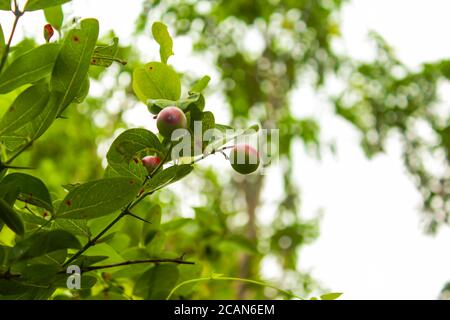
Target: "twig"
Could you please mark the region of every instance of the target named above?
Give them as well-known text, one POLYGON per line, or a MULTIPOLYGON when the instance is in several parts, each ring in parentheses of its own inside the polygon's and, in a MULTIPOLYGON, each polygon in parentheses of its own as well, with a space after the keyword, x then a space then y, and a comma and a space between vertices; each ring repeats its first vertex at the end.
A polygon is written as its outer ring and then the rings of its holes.
POLYGON ((169 259, 159 258, 157 259, 153 259, 131 260, 112 264, 95 266, 89 266, 81 269, 82 272, 87 272, 96 270, 116 267, 130 265, 138 264, 153 263, 172 263, 179 264, 194 265, 195 263, 191 261, 186 261, 182 259, 169 259))
POLYGON ((9 53, 12 41, 18 22, 20 18, 23 14, 19 9, 17 5, 17 3, 15 0, 15 9, 13 12, 15 16, 15 17, 10 35, 3 54, 0 64, 0 73, 6 63, 7 57, 9 53))

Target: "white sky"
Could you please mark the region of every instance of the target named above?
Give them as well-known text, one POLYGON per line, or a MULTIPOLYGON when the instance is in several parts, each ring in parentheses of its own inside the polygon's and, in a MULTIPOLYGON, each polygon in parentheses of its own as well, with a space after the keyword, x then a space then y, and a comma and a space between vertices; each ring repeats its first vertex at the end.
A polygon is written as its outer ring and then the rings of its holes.
MULTIPOLYGON (((423 235, 419 210, 421 198, 404 169, 401 158, 401 145, 395 138, 391 139, 386 153, 370 161, 365 158, 358 144, 358 135, 349 125, 333 116, 328 105, 305 86, 300 88, 292 97, 300 99, 305 107, 299 114, 312 116, 322 122, 324 139, 336 139, 338 147, 338 158, 325 152, 321 163, 306 155, 300 146, 295 162, 296 168, 295 172, 302 190, 302 215, 312 218, 320 208, 324 211, 319 239, 311 245, 305 247, 301 253, 300 262, 302 269, 308 270, 330 290, 344 292, 343 299, 435 299, 445 282, 450 280, 450 228, 445 227, 434 237, 423 235)), ((343 10, 343 34, 347 52, 355 58, 365 59, 372 57, 371 45, 367 40, 367 31, 376 30, 393 46, 401 59, 413 68, 425 61, 450 57, 450 42, 448 41, 450 0, 355 0, 343 10)), ((114 28, 123 42, 127 42, 127 36, 133 31, 135 19, 141 8, 141 1, 127 1, 126 8, 120 0, 75 0, 72 4, 64 5, 66 9, 81 17, 95 17, 99 19, 102 33, 114 28)), ((38 23, 44 23, 43 14, 33 13, 24 17, 19 27, 19 36, 22 31, 42 33, 34 29, 38 23)), ((190 52, 185 39, 179 39, 175 44, 176 57, 172 61, 179 69, 186 65, 183 57, 190 52)), ((138 125, 147 122, 150 117, 142 107, 136 114, 130 115, 130 121, 138 125)), ((9 34, 11 19, 7 13, 1 12, 0 18, 5 34, 9 34)), ((264 273, 270 278, 276 274, 269 261, 264 273)), ((269 198, 275 196, 274 187, 264 193, 269 198)), ((153 45, 137 43, 139 47, 150 49, 153 45)), ((278 183, 270 178, 269 185, 273 186, 278 183)), ((190 61, 189 66, 203 66, 190 61)), ((214 103, 220 103, 220 98, 214 97, 214 103)), ((268 213, 262 212, 261 219, 268 213)))

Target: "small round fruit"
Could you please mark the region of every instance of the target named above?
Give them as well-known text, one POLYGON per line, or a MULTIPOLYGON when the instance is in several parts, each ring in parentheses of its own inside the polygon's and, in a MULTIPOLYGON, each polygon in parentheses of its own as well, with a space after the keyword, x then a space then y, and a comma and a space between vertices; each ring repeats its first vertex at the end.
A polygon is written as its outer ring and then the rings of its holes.
POLYGON ((160 111, 157 117, 157 127, 161 135, 167 138, 170 138, 173 132, 177 129, 183 129, 187 128, 187 120, 185 115, 183 111, 177 107, 171 106, 172 107, 167 107, 160 111))
POLYGON ((150 174, 158 167, 161 162, 161 159, 157 156, 145 156, 145 157, 141 159, 142 163, 147 170, 148 173, 150 174))
POLYGON ((257 170, 259 166, 260 160, 258 152, 252 147, 246 144, 237 145, 232 148, 230 154, 229 158, 232 168, 236 171, 241 174, 249 174, 257 170))

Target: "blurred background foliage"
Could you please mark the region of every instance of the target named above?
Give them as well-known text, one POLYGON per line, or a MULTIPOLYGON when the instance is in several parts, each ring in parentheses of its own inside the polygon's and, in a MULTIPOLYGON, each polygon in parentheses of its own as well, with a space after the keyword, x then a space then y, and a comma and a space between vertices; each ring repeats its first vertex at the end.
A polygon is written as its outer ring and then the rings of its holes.
MULTIPOLYGON (((293 166, 292 147, 297 142, 303 143, 313 157, 320 157, 321 144, 319 124, 312 118, 295 118, 291 109, 301 107, 301 101, 290 102, 289 94, 304 76, 319 90, 326 85, 328 77, 337 77, 346 83, 341 93, 330 97, 336 116, 351 122, 361 133, 361 146, 369 157, 383 151, 387 139, 393 133, 401 135, 405 166, 422 194, 426 230, 435 233, 439 225, 449 224, 450 138, 449 114, 440 114, 436 106, 439 101, 437 86, 450 77, 450 60, 424 64, 419 71, 411 71, 397 59, 387 43, 377 35, 373 35, 378 55, 374 61, 364 62, 354 61, 333 51, 332 40, 340 36, 339 12, 345 0, 189 1, 172 0, 168 1, 145 1, 136 25, 134 38, 149 37, 151 23, 157 19, 166 23, 174 36, 187 35, 194 41, 195 54, 206 57, 219 76, 218 85, 209 88, 205 95, 219 92, 225 98, 230 125, 244 127, 258 122, 265 128, 280 128, 279 160, 277 164, 284 189, 282 198, 268 207, 261 195, 269 177, 262 175, 253 175, 246 178, 225 174, 201 165, 196 168, 195 173, 171 191, 163 190, 135 208, 141 216, 162 221, 160 225, 142 225, 141 221, 125 219, 113 228, 114 236, 90 249, 89 254, 108 255, 111 263, 147 255, 167 256, 185 254, 188 260, 196 261, 196 267, 157 266, 150 268, 144 265, 116 269, 103 273, 99 272, 100 282, 90 291, 82 291, 74 297, 106 299, 129 298, 132 294, 145 298, 164 298, 176 282, 216 272, 221 274, 270 282, 300 296, 307 296, 325 289, 302 268, 299 257, 302 248, 319 236, 319 218, 308 220, 302 218, 300 191, 292 174, 293 166), (277 279, 262 279, 261 270, 264 258, 274 261, 281 271, 277 279), (262 45, 244 44, 242 35, 250 31, 257 34, 262 45), (258 215, 262 208, 273 211, 273 221, 261 225, 258 215), (154 283, 156 275, 167 280, 158 293, 144 286, 154 283), (190 190, 198 200, 194 208, 187 208, 183 194, 190 190), (425 127, 431 132, 432 141, 421 135, 418 126, 425 127), (437 162, 440 170, 430 170, 429 162, 437 162)), ((68 109, 64 119, 58 120, 44 136, 18 160, 16 164, 36 167, 32 174, 45 180, 51 191, 60 197, 65 194, 60 185, 92 180, 103 176, 102 159, 114 135, 127 126, 125 114, 139 103, 131 90, 131 73, 140 60, 140 52, 130 46, 121 48, 117 56, 129 61, 126 66, 113 65, 109 70, 91 66, 90 74, 93 85, 102 87, 101 95, 89 96, 83 103, 68 109), (105 86, 103 80, 107 77, 115 81, 105 86)), ((183 299, 206 298, 220 299, 233 298, 261 299, 281 297, 278 292, 253 285, 217 281, 182 287, 174 296, 183 299)), ((93 234, 108 222, 112 217, 104 217, 88 222, 93 234)), ((24 39, 12 53, 23 50, 34 40, 24 39)), ((188 85, 193 79, 185 73, 183 85, 188 85)), ((3 111, 9 103, 3 96, 0 104, 3 111)))

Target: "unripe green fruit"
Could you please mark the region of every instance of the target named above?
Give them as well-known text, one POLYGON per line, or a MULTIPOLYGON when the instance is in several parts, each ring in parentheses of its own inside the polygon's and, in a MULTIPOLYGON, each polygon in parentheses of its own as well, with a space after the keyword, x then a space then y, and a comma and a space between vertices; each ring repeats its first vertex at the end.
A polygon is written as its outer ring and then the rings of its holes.
POLYGON ((258 152, 252 147, 246 144, 237 145, 232 148, 230 154, 229 158, 232 168, 236 171, 241 174, 249 174, 257 170, 259 166, 260 160, 258 152))
POLYGON ((147 170, 148 173, 150 174, 158 167, 161 162, 161 159, 157 156, 145 156, 145 157, 141 159, 142 163, 147 170))
POLYGON ((170 138, 173 132, 177 129, 187 129, 187 120, 185 115, 183 111, 177 107, 171 106, 172 107, 167 107, 160 111, 157 117, 157 127, 161 135, 167 138, 170 138))

